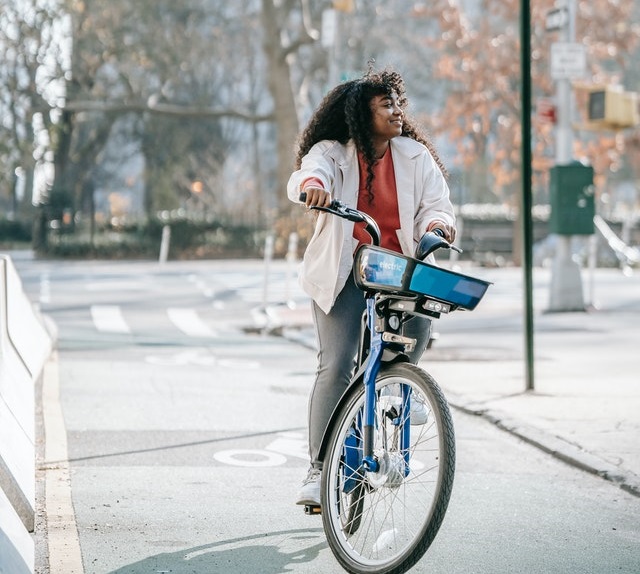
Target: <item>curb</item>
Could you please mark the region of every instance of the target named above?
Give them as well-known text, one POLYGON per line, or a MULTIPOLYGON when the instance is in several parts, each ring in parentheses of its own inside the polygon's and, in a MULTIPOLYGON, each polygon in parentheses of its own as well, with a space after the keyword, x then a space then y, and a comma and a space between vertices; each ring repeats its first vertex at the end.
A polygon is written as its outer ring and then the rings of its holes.
POLYGON ((577 445, 557 436, 513 418, 505 412, 497 410, 475 408, 452 394, 445 392, 448 402, 453 408, 470 415, 480 416, 497 427, 564 462, 581 470, 598 476, 617 485, 623 490, 635 496, 640 497, 640 477, 634 473, 612 464, 577 445))
MULTIPOLYGON (((595 475, 615 484, 625 491, 636 497, 640 497, 640 477, 632 472, 612 464, 594 454, 587 451, 578 445, 514 418, 505 412, 492 409, 480 409, 471 405, 455 394, 445 391, 445 396, 452 407, 464 413, 476 416, 480 416, 500 429, 513 435, 544 452, 565 463, 584 471, 595 475)), ((294 329, 285 328, 271 333, 312 350, 316 350, 315 343, 294 329)))

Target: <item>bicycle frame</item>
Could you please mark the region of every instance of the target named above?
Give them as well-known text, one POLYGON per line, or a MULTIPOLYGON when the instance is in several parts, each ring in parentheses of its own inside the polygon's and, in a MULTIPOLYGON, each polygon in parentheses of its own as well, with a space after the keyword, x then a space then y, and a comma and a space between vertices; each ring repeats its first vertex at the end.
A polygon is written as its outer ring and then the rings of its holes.
MULTIPOLYGON (((374 440, 376 403, 377 399, 375 387, 375 382, 383 362, 383 352, 399 340, 385 341, 385 332, 376 327, 376 299, 375 295, 369 295, 366 300, 366 324, 369 331, 369 341, 365 363, 356 372, 351 382, 356 385, 361 377, 365 388, 364 413, 364 419, 361 434, 363 443, 362 448, 363 456, 356 466, 351 460, 349 468, 361 468, 368 472, 378 472, 380 466, 374 455, 373 446, 374 440)), ((398 417, 394 423, 401 425, 401 450, 404 454, 405 462, 405 473, 408 474, 409 468, 409 456, 408 447, 410 440, 410 426, 408 416, 398 417)), ((410 392, 403 384, 402 393, 401 412, 406 413, 410 407, 410 392)), ((414 344, 414 339, 402 338, 404 344, 414 344)), ((364 349, 361 349, 360 355, 362 356, 364 349)))

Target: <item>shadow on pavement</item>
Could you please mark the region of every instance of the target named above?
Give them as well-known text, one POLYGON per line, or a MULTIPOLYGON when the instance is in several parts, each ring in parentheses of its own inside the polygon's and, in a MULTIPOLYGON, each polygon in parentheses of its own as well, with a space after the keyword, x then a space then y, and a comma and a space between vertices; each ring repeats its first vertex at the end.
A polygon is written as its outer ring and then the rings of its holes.
POLYGON ((243 574, 250 572, 259 572, 263 574, 283 574, 290 571, 291 565, 309 563, 315 560, 321 550, 328 547, 321 527, 314 529, 299 529, 259 534, 226 540, 169 553, 162 553, 112 571, 108 574, 148 574, 149 572, 179 574, 208 573, 243 574), (308 539, 309 545, 300 551, 300 541, 308 539), (291 552, 286 551, 290 540, 296 543, 291 545, 291 552))

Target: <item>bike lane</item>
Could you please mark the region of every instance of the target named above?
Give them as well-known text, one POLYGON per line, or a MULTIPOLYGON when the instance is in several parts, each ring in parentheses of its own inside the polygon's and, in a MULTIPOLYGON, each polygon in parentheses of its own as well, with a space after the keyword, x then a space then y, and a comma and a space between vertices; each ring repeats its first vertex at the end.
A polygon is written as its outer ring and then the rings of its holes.
MULTIPOLYGON (((307 465, 303 457, 307 399, 315 352, 276 338, 243 334, 231 328, 220 330, 221 337, 207 341, 185 341, 162 345, 157 339, 134 341, 127 337, 77 341, 61 345, 59 355, 60 409, 64 416, 69 452, 45 459, 44 468, 60 467, 63 473, 52 478, 67 486, 67 506, 53 507, 48 523, 59 521, 59 545, 73 545, 69 533, 76 529, 82 571, 89 573, 223 572, 227 573, 342 572, 327 548, 319 517, 306 517, 292 502, 307 465)), ((602 572, 606 556, 629 555, 624 540, 637 540, 631 525, 635 500, 616 490, 617 509, 607 501, 609 485, 550 462, 547 458, 485 429, 475 420, 464 417, 456 421, 460 462, 451 506, 439 537, 414 572, 473 572, 472 563, 482 572, 526 571, 557 572, 560 564, 572 564, 577 571, 602 572), (550 556, 547 545, 562 533, 563 544, 550 556), (572 501, 577 492, 582 496, 579 508, 572 501), (590 557, 587 545, 603 558, 590 557), (602 532, 599 523, 616 527, 602 532), (535 524, 527 525, 528 517, 535 517, 535 524), (554 491, 547 486, 551 476, 554 491)), ((52 572, 75 572, 68 562, 52 572)))
POLYGON ((44 421, 48 447, 42 467, 46 475, 48 535, 51 572, 103 574, 113 572, 281 572, 289 565, 311 561, 325 572, 339 572, 324 541, 320 520, 307 518, 291 501, 306 467, 306 406, 311 364, 309 351, 281 339, 228 332, 225 337, 199 346, 144 346, 121 342, 63 345, 55 360, 49 364, 43 390, 46 406, 44 421))

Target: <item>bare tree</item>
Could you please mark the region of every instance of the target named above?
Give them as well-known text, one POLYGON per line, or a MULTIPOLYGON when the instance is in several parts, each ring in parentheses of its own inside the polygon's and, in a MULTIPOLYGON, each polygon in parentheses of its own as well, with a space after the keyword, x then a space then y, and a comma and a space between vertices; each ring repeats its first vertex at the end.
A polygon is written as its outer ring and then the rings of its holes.
POLYGON ((0 196, 10 197, 13 211, 31 204, 31 190, 36 162, 43 160, 48 144, 46 131, 52 124, 47 111, 57 92, 56 85, 61 74, 60 61, 62 48, 58 41, 61 30, 55 3, 38 0, 4 0, 0 17, 0 87, 0 115, 3 120, 0 124, 0 196), (26 181, 25 192, 20 206, 16 193, 16 170, 22 173, 26 181))

